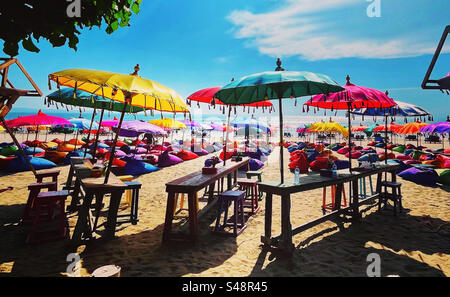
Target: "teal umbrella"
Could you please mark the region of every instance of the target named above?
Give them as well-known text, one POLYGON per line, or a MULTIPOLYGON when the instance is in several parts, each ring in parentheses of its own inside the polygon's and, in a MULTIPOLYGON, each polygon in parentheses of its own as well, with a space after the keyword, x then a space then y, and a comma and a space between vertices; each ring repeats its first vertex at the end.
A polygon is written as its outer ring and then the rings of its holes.
POLYGON ((311 95, 333 93, 345 90, 336 82, 326 75, 303 71, 286 71, 282 68, 280 59, 278 59, 276 70, 253 74, 232 82, 225 86, 215 93, 215 98, 226 104, 238 105, 239 104, 246 104, 275 99, 279 99, 280 137, 280 164, 281 182, 284 183, 283 162, 283 128, 282 99, 289 98, 294 98, 311 95))

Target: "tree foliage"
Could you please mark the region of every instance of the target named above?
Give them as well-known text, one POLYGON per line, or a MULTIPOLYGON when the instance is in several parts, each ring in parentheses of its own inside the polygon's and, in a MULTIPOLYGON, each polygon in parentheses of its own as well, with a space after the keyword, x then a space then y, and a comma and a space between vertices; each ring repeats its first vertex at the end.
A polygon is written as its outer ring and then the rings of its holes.
POLYGON ((55 47, 59 47, 67 44, 71 48, 76 50, 79 41, 78 36, 83 28, 101 27, 103 22, 107 25, 106 31, 109 35, 120 27, 129 26, 129 22, 132 15, 139 13, 139 8, 142 0, 1 0, 0 11, 0 39, 4 40, 3 52, 10 56, 17 56, 20 42, 25 50, 33 52, 39 52, 39 48, 34 44, 42 38, 46 39, 55 47), (75 5, 80 3, 80 12, 79 17, 69 17, 68 10, 69 5, 75 5))

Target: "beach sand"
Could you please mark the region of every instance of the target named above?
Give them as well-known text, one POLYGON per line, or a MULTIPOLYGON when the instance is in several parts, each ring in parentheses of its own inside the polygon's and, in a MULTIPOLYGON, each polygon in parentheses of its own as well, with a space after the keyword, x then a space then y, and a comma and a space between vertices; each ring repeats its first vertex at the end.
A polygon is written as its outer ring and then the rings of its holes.
MULTIPOLYGON (((87 245, 73 246, 69 240, 33 245, 24 244, 29 226, 18 225, 28 196, 27 185, 36 181, 31 172, 0 176, 1 187, 14 186, 13 190, 0 193, 0 276, 67 276, 66 269, 73 261, 67 258, 70 253, 79 253, 81 260, 80 276, 88 276, 98 267, 111 264, 121 266, 121 276, 366 276, 367 258, 370 253, 377 253, 381 260, 381 275, 416 276, 450 276, 450 188, 421 186, 398 178, 402 185, 404 213, 395 217, 390 209, 378 213, 375 208, 365 213, 361 222, 344 224, 344 229, 340 231, 334 222, 326 222, 294 236, 295 251, 293 257, 289 259, 275 253, 263 252, 259 239, 264 232, 264 200, 260 202, 261 210, 247 221, 247 229, 237 238, 216 236, 211 231, 214 225, 216 212, 212 211, 200 220, 199 244, 177 243, 162 247, 161 242, 166 204, 165 183, 200 169, 209 155, 136 178, 142 185, 139 203, 139 221, 138 225, 125 224, 117 227, 116 238, 107 242, 98 241, 87 245)), ((293 226, 297 226, 322 215, 322 189, 292 195, 291 217, 293 226)), ((263 170, 263 181, 279 180, 279 150, 275 148, 263 170)), ((275 195, 273 210, 273 235, 280 233, 280 200, 275 195)), ((66 181, 69 166, 61 167, 60 184, 66 181)), ((293 174, 287 171, 289 155, 285 150, 286 179, 293 179, 293 174)), ((77 217, 73 213, 69 217, 70 232, 73 232, 77 217)), ((129 211, 122 205, 122 211, 129 211)))

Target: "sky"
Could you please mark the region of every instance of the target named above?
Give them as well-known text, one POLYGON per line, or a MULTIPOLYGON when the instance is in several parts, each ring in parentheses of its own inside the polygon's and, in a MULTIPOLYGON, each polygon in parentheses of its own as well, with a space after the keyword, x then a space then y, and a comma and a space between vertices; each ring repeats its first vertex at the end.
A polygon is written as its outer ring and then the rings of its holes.
MULTIPOLYGON (((436 120, 444 120, 450 113, 450 97, 437 90, 422 90, 420 86, 446 25, 450 25, 450 0, 320 0, 235 0, 231 1, 211 0, 142 0, 140 14, 131 16, 130 27, 120 28, 110 36, 104 31, 105 27, 82 30, 77 51, 64 47, 54 48, 44 39, 38 43, 40 53, 31 53, 21 49, 17 57, 45 95, 56 90, 49 90, 47 77, 49 73, 72 68, 84 68, 131 74, 135 65, 139 63, 141 76, 158 82, 175 90, 184 98, 200 89, 225 85, 232 79, 255 73, 274 70, 276 59, 281 58, 283 67, 288 70, 316 72, 326 74, 343 86, 347 74, 353 83, 389 92, 390 97, 405 102, 416 104, 431 112, 436 120)), ((450 72, 450 38, 448 38, 444 50, 437 62, 430 78, 440 78, 450 72)), ((304 116, 301 105, 308 97, 298 98, 299 103, 295 107, 293 100, 283 100, 283 112, 289 116, 304 116)), ((45 109, 44 98, 22 98, 13 107, 45 109)), ((29 87, 17 69, 11 69, 11 80, 16 87, 29 87)), ((206 114, 215 112, 202 105, 202 112, 206 114)), ((198 110, 194 105, 192 112, 197 114, 198 110)))

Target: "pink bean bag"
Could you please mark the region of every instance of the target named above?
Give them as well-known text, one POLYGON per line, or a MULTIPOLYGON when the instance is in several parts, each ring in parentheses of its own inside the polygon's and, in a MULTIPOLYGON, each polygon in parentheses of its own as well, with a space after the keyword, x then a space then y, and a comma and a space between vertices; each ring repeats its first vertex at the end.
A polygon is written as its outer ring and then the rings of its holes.
POLYGON ((337 153, 345 155, 346 154, 349 152, 349 148, 348 147, 344 147, 340 149, 337 151, 337 153))
POLYGON ((361 157, 362 155, 363 154, 359 151, 351 151, 351 153, 347 152, 349 153, 346 153, 346 157, 348 158, 349 156, 353 159, 357 159, 361 157))
POLYGON ((396 156, 396 159, 403 160, 411 160, 413 159, 409 156, 400 154, 396 156))

